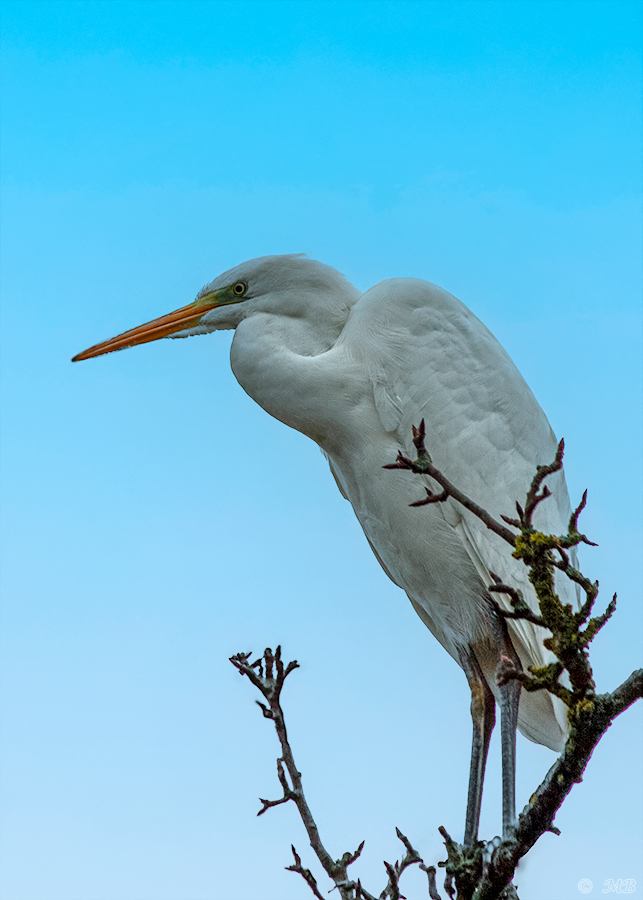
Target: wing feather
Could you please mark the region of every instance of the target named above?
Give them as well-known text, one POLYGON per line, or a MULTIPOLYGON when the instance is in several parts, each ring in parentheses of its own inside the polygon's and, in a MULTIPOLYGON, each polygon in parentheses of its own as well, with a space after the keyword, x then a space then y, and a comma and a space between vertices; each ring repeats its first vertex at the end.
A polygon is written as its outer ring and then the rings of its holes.
MULTIPOLYGON (((537 400, 504 349, 473 313, 448 292, 420 280, 391 279, 366 292, 352 311, 342 338, 369 369, 377 412, 384 429, 396 437, 401 450, 412 454, 411 427, 424 418, 427 431, 426 446, 435 465, 456 485, 498 519, 501 514, 515 515, 515 501, 523 502, 537 465, 551 462, 556 452, 557 440, 537 400)), ((538 603, 523 563, 513 560, 506 544, 467 511, 450 501, 441 505, 442 514, 454 530, 485 587, 491 583, 490 572, 522 591, 526 601, 536 612, 538 603)), ((557 701, 553 711, 561 731, 555 738, 551 702, 546 696, 523 695, 520 728, 530 738, 557 746, 566 728, 565 711, 557 701)), ((538 508, 534 522, 539 529, 553 533, 565 532, 571 509, 562 471, 547 480, 553 495, 538 508)), ((542 666, 553 658, 543 646, 543 631, 524 621, 510 622, 511 633, 524 666, 542 666)), ((556 585, 565 602, 577 603, 575 587, 561 576, 556 585)), ((508 597, 495 595, 499 603, 510 610, 508 597)))

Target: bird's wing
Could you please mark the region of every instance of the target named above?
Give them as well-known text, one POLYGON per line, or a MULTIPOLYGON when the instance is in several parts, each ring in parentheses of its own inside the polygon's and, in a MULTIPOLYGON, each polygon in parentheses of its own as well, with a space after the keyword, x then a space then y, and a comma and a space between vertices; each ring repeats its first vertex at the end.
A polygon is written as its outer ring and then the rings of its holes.
MULTIPOLYGON (((352 354, 369 369, 375 405, 384 429, 395 435, 403 452, 413 456, 412 426, 426 419, 426 446, 434 463, 454 485, 498 519, 503 515, 515 515, 515 501, 523 502, 537 466, 553 461, 558 443, 544 413, 507 353, 484 325, 460 301, 442 289, 417 279, 390 279, 367 291, 353 309, 342 336, 352 354)), ((523 563, 512 559, 508 546, 465 509, 450 500, 440 506, 447 521, 454 528, 485 585, 491 584, 490 571, 524 592, 525 600, 535 609, 537 602, 523 563)), ((570 513, 569 497, 562 471, 547 479, 552 496, 538 507, 533 523, 548 533, 565 533, 570 513)), ((528 622, 512 622, 512 631, 524 646, 528 665, 542 665, 546 660, 541 635, 528 622)), ((556 584, 565 602, 576 602, 575 587, 561 576, 556 584)), ((507 597, 496 594, 499 604, 511 608, 507 597)), ((418 481, 418 500, 423 494, 419 476, 418 481)))

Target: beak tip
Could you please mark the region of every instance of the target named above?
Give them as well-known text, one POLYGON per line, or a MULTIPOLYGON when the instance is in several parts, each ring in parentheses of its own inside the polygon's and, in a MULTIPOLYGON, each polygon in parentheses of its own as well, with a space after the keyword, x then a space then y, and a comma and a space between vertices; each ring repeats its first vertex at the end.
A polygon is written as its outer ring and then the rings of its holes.
POLYGON ((214 303, 204 306, 195 302, 166 315, 151 321, 121 334, 109 340, 95 345, 71 358, 71 362, 83 361, 87 359, 163 338, 173 336, 179 331, 196 327, 205 313, 210 308, 215 308, 219 303, 214 303))

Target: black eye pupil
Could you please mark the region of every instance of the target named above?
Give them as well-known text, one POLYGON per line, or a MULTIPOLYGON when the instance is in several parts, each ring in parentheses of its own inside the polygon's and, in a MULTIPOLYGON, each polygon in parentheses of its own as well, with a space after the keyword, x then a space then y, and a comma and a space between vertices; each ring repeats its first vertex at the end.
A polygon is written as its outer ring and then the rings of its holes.
POLYGON ((241 283, 237 283, 234 287, 234 291, 236 294, 240 294, 244 293, 245 289, 245 285, 241 283))

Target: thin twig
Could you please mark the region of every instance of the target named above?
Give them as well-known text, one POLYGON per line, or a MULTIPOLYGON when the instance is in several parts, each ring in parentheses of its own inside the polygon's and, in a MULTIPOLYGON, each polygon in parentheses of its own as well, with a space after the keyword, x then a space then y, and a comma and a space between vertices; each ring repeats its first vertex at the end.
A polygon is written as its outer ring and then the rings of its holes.
POLYGON ((438 890, 436 882, 436 870, 434 866, 427 867, 422 862, 419 867, 427 874, 428 880, 428 888, 430 900, 442 900, 441 896, 438 890))
POLYGON ((317 888, 317 882, 310 870, 303 867, 299 856, 293 844, 291 847, 295 862, 293 865, 285 867, 287 871, 292 871, 301 875, 307 883, 317 900, 326 900, 317 888))
POLYGON ((435 495, 425 488, 428 497, 409 505, 414 506, 420 506, 428 503, 441 502, 451 497, 475 515, 491 530, 513 546, 515 541, 516 535, 497 521, 485 510, 473 501, 451 483, 433 464, 424 444, 425 434, 425 423, 423 418, 418 429, 413 426, 414 444, 418 453, 418 457, 414 462, 399 452, 395 463, 382 466, 388 469, 405 469, 420 474, 428 475, 440 484, 443 489, 442 495, 435 495))
POLYGON ((402 874, 407 867, 416 863, 422 864, 423 862, 420 856, 403 833, 396 827, 396 834, 399 839, 404 845, 406 852, 401 862, 397 862, 393 865, 383 862, 389 877, 387 885, 380 896, 380 900, 386 900, 387 897, 391 900, 401 900, 401 895, 399 891, 399 881, 402 874))
POLYGON ((309 838, 310 844, 321 864, 338 889, 343 900, 353 900, 353 884, 348 878, 346 869, 359 855, 361 848, 354 854, 346 854, 339 860, 333 860, 323 844, 303 791, 301 775, 296 766, 292 750, 288 740, 284 716, 280 703, 280 697, 285 679, 298 665, 296 661, 290 662, 285 668, 281 656, 281 647, 277 646, 274 655, 269 647, 265 650, 262 661, 249 662, 251 653, 235 655, 229 659, 242 675, 246 675, 260 691, 268 702, 268 706, 260 703, 264 717, 272 719, 281 745, 282 755, 278 763, 278 773, 284 796, 276 801, 261 800, 263 806, 259 813, 263 813, 269 808, 291 800, 295 803, 309 838), (283 767, 285 764, 292 786, 288 785, 283 767))
MULTIPOLYGON (((261 692, 268 704, 258 702, 264 717, 272 720, 281 745, 282 755, 277 761, 278 779, 282 788, 282 797, 276 800, 261 799, 262 807, 257 815, 261 815, 269 809, 292 800, 296 805, 308 835, 311 846, 326 873, 339 891, 342 900, 378 900, 360 884, 348 878, 347 870, 360 856, 364 847, 363 841, 355 851, 344 853, 340 859, 334 860, 325 848, 305 797, 301 776, 296 767, 292 750, 288 739, 283 710, 280 704, 281 691, 286 677, 299 665, 294 661, 284 667, 281 656, 281 648, 277 647, 274 655, 270 649, 266 649, 262 658, 250 662, 251 653, 240 653, 229 659, 242 675, 246 675, 261 692)), ((389 881, 380 896, 380 900, 403 900, 399 891, 399 879, 407 867, 415 863, 422 863, 422 859, 403 833, 396 828, 397 836, 404 846, 406 851, 402 861, 392 865, 385 863, 389 881)), ((304 867, 296 849, 292 847, 295 863, 285 868, 302 876, 316 898, 320 898, 317 882, 310 870, 304 867)))

